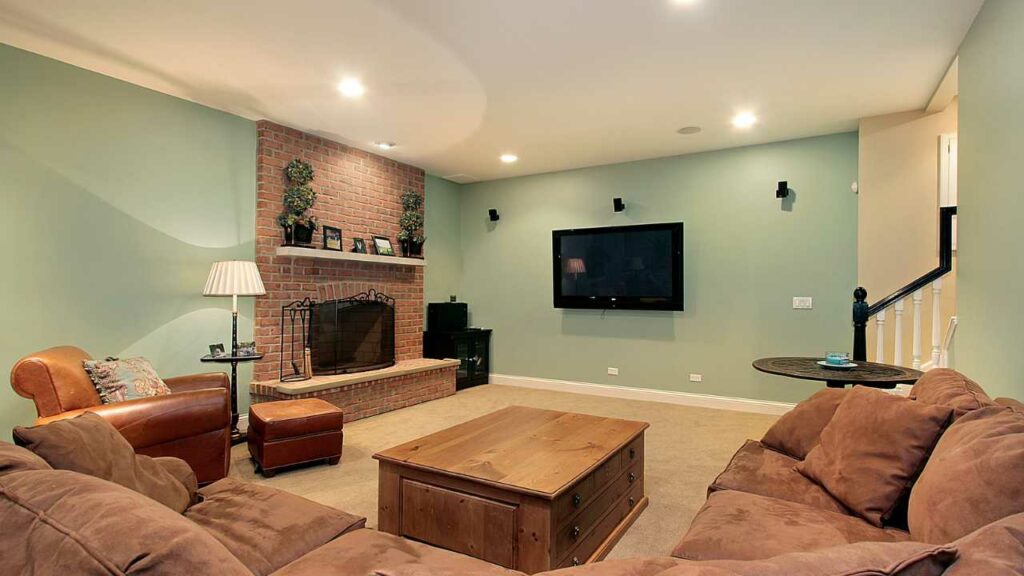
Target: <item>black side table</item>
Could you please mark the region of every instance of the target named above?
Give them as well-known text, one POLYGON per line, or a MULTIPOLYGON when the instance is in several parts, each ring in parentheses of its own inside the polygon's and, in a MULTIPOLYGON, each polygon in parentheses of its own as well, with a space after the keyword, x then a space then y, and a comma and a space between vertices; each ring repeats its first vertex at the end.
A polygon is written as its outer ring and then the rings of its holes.
POLYGON ((200 362, 227 363, 231 363, 230 389, 232 418, 231 416, 231 442, 233 445, 246 441, 246 435, 239 431, 237 426, 239 418, 237 402, 237 365, 242 362, 246 362, 255 361, 263 358, 263 354, 257 354, 248 356, 233 356, 227 355, 216 357, 210 355, 206 355, 200 358, 200 362))
POLYGON ((824 381, 829 388, 843 388, 848 384, 888 389, 895 388, 897 384, 912 384, 924 374, 920 371, 900 366, 862 361, 854 361, 855 367, 844 369, 826 368, 816 364, 823 358, 793 357, 758 358, 752 364, 755 369, 766 373, 800 379, 824 381))

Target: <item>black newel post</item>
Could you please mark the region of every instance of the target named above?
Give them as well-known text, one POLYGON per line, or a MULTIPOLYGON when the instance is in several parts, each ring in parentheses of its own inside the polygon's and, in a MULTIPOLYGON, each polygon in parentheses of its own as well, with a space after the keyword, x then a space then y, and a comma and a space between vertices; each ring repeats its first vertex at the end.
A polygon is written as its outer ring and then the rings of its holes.
POLYGON ((869 307, 866 301, 867 293, 863 287, 858 287, 854 292, 854 299, 852 315, 854 330, 853 361, 867 361, 866 346, 866 328, 869 316, 868 312, 869 307))

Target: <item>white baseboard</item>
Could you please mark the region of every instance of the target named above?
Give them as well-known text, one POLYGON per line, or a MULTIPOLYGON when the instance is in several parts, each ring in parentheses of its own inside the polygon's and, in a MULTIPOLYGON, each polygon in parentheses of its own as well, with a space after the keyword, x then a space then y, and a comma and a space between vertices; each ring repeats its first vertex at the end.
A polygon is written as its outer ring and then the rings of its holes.
POLYGON ((489 379, 491 384, 557 391, 606 397, 656 402, 697 407, 776 415, 784 414, 793 408, 794 404, 780 402, 672 391, 627 387, 499 374, 492 374, 489 379))
POLYGON ((246 432, 248 428, 248 414, 240 414, 238 421, 237 426, 240 432, 246 432))

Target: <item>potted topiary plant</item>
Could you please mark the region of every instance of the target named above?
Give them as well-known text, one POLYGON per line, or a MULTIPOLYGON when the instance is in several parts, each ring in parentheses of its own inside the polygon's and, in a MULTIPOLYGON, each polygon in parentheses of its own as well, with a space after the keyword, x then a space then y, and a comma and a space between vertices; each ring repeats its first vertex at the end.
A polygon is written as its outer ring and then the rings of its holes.
POLYGON ((415 191, 409 188, 401 196, 403 211, 399 222, 401 231, 397 234, 403 256, 410 257, 420 257, 422 253, 422 248, 425 238, 422 233, 422 229, 424 221, 421 211, 424 199, 415 191))
POLYGON ((285 168, 285 174, 291 184, 286 190, 283 198, 284 210, 278 217, 278 222, 284 230, 286 245, 310 245, 317 226, 316 217, 308 214, 315 202, 316 193, 309 184, 314 179, 314 171, 310 164, 299 159, 293 159, 285 168))

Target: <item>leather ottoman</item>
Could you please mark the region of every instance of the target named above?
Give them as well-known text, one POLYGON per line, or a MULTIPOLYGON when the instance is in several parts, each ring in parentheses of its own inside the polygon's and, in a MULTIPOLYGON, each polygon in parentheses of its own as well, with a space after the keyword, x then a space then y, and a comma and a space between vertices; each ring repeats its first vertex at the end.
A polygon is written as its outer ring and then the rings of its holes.
POLYGON ((337 407, 321 399, 309 398, 304 399, 268 402, 251 405, 249 411, 248 448, 256 466, 256 471, 267 477, 273 477, 279 469, 298 464, 326 460, 329 465, 336 465, 340 461, 343 441, 343 412, 337 407))

